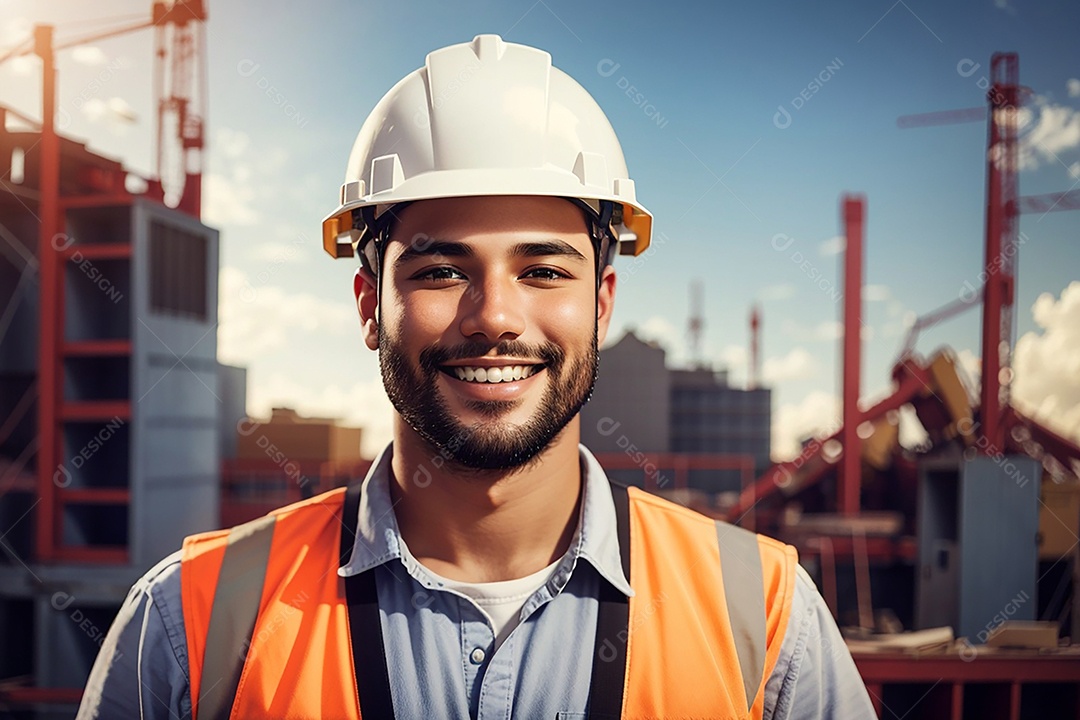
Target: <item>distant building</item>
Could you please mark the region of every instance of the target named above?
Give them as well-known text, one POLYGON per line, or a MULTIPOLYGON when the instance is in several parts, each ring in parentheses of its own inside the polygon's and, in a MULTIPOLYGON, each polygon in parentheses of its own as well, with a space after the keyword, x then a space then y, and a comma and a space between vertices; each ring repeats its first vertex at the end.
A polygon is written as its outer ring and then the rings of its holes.
POLYGON ((362 477, 370 463, 361 457, 362 428, 341 426, 336 419, 300 416, 294 409, 274 408, 269 419, 265 421, 244 417, 232 427, 236 451, 234 456, 223 461, 222 526, 232 526, 262 515, 274 509, 346 483, 351 479, 362 477))
POLYGON ((761 471, 770 465, 771 435, 771 390, 764 388, 748 390, 733 387, 727 384, 727 373, 704 369, 670 370, 671 396, 670 437, 669 448, 671 452, 745 454, 754 456, 756 470, 761 471))
POLYGON ((272 408, 271 418, 266 423, 249 420, 248 424, 239 426, 236 458, 243 460, 262 459, 266 457, 268 445, 272 445, 291 460, 298 462, 346 462, 359 460, 362 435, 362 429, 339 425, 337 420, 332 418, 304 417, 291 408, 272 408))
POLYGON ((641 340, 631 332, 627 332, 617 343, 601 351, 599 375, 592 398, 583 409, 581 416, 582 442, 594 452, 621 452, 627 443, 624 438, 642 450, 652 452, 667 452, 670 446, 671 394, 670 372, 665 365, 665 352, 658 344, 641 340))
MULTIPOLYGON (((600 371, 593 397, 583 409, 581 418, 582 442, 595 453, 614 453, 633 456, 635 452, 699 455, 738 455, 752 458, 754 477, 770 466, 771 434, 771 390, 764 388, 746 390, 730 386, 726 371, 707 368, 677 369, 667 367, 664 350, 658 344, 640 339, 631 330, 613 345, 601 351, 600 371)), ((740 472, 725 470, 690 470, 689 487, 709 493, 738 490, 745 478, 740 472)), ((663 488, 662 472, 657 471, 658 483, 663 488)))

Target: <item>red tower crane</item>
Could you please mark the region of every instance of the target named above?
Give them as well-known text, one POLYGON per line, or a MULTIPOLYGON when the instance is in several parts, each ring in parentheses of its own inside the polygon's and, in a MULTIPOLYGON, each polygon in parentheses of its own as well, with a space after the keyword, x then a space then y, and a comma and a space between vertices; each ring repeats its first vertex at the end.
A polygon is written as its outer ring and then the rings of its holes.
POLYGON ((761 314, 760 305, 755 303, 752 308, 750 318, 751 341, 749 370, 748 389, 757 389, 761 381, 760 354, 760 342, 761 314))
MULTIPOLYGON (((64 311, 63 268, 70 255, 66 244, 53 241, 63 233, 67 208, 103 205, 130 200, 120 173, 94 183, 97 194, 61 197, 60 140, 55 128, 57 85, 55 57, 57 51, 147 28, 155 28, 155 102, 158 110, 156 176, 150 179, 145 195, 199 218, 201 198, 201 151, 203 147, 206 81, 198 75, 205 74, 204 25, 207 15, 204 0, 154 1, 149 20, 54 44, 54 28, 50 25, 36 25, 33 38, 0 57, 0 62, 16 56, 33 53, 43 60, 43 82, 38 213, 39 233, 40 322, 38 354, 38 414, 37 487, 39 502, 36 543, 37 559, 45 562, 61 559, 124 562, 126 550, 65 548, 58 532, 61 506, 67 502, 107 503, 128 501, 126 490, 94 489, 61 492, 54 481, 54 472, 60 465, 62 428, 64 421, 106 411, 124 419, 130 417, 130 402, 107 403, 91 408, 73 407, 62 402, 62 370, 66 349, 63 337, 64 311)), ((130 353, 129 343, 99 343, 81 352, 104 355, 130 353)), ((97 257, 130 257, 131 244, 99 247, 97 257)))
MULTIPOLYGON (((1037 196, 1017 196, 1018 161, 1017 110, 1026 90, 1018 84, 1018 59, 1016 53, 996 53, 991 62, 992 83, 987 93, 989 109, 967 109, 901 117, 897 124, 903 128, 985 120, 988 124, 986 243, 983 286, 915 320, 893 371, 896 387, 890 395, 864 410, 858 404, 858 389, 853 380, 858 377, 858 296, 860 259, 851 252, 845 259, 845 288, 850 307, 845 303, 845 362, 844 378, 853 385, 844 389, 844 428, 810 442, 796 459, 773 465, 752 485, 744 489, 738 501, 726 511, 728 519, 735 522, 768 495, 795 496, 836 471, 836 453, 825 454, 827 446, 843 447, 846 460, 842 467, 836 505, 844 514, 859 510, 858 423, 878 421, 906 404, 911 404, 936 384, 933 363, 920 360, 913 352, 919 331, 976 306, 983 305, 983 370, 979 413, 982 442, 967 443, 987 455, 1017 451, 1071 468, 1074 473, 1080 470, 1080 447, 1011 407, 1008 395, 1017 246, 1018 215, 1080 209, 1080 189, 1037 196)), ((845 198, 844 217, 849 250, 861 246, 864 209, 859 198, 845 198)))
POLYGON ((1004 409, 1008 406, 1011 381, 1011 360, 1018 238, 1018 216, 1022 213, 1042 213, 1080 208, 1080 190, 1037 196, 1018 197, 1018 111, 1029 90, 1019 85, 1019 61, 1016 53, 996 53, 992 56, 990 86, 987 92, 988 109, 964 109, 903 116, 896 121, 901 128, 987 120, 987 173, 984 282, 973 297, 955 301, 916 321, 905 345, 903 354, 913 351, 917 331, 963 311, 972 300, 981 299, 983 309, 981 354, 982 358, 980 409, 981 432, 986 442, 978 444, 982 453, 992 455, 1003 452, 1006 445, 1003 420, 1004 409))

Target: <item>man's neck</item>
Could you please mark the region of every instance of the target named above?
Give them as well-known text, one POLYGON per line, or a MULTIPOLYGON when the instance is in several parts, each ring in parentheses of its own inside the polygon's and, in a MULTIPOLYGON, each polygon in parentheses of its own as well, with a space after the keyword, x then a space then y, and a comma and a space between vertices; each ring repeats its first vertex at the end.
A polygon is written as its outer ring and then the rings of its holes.
POLYGON ((482 473, 456 471, 397 417, 390 489, 399 530, 414 557, 431 570, 447 578, 467 582, 490 582, 520 578, 546 567, 567 552, 576 527, 582 491, 582 480, 578 449, 579 421, 576 417, 533 463, 515 471, 482 473))

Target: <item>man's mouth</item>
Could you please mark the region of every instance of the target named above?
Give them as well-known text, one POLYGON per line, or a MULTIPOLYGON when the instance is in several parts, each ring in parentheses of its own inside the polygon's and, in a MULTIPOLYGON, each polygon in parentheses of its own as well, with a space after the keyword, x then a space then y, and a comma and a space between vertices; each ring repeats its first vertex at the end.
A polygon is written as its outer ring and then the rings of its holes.
POLYGON ((543 364, 513 365, 491 367, 471 366, 452 366, 444 367, 444 371, 448 372, 459 380, 476 383, 487 384, 507 383, 527 378, 544 368, 543 364))

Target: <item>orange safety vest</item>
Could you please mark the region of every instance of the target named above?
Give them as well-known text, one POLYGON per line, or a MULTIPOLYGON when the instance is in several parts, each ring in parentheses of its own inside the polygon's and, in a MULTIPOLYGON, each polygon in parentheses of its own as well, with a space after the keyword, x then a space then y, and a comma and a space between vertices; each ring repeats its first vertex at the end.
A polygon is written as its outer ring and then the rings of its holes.
MULTIPOLYGON (((362 707, 371 719, 392 715, 372 570, 346 580, 336 574, 351 550, 359 502, 359 485, 348 494, 339 488, 234 528, 189 537, 184 541, 181 570, 182 603, 188 648, 192 713, 199 720, 267 717, 360 719, 362 707)), ((762 718, 765 684, 777 661, 791 609, 797 560, 794 548, 737 527, 711 519, 646 492, 612 483, 624 569, 636 594, 629 599, 602 580, 589 707, 590 717, 655 718, 762 718)))

